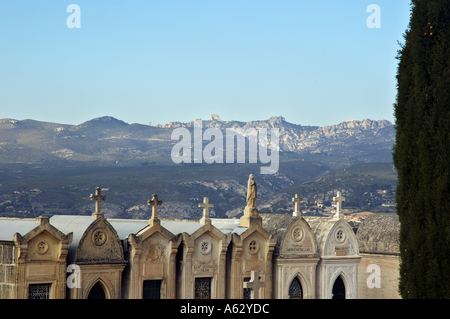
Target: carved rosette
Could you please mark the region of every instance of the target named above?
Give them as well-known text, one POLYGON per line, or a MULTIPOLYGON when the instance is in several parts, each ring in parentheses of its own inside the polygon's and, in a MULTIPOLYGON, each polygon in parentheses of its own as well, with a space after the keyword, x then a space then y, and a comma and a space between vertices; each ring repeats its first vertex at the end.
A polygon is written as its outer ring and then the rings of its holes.
POLYGON ((101 228, 93 231, 92 236, 91 238, 94 245, 97 246, 103 246, 107 241, 107 236, 106 232, 102 229, 101 228))
POLYGON ((209 254, 210 253, 212 248, 212 244, 211 241, 207 240, 204 240, 199 243, 200 252, 205 255, 209 254))

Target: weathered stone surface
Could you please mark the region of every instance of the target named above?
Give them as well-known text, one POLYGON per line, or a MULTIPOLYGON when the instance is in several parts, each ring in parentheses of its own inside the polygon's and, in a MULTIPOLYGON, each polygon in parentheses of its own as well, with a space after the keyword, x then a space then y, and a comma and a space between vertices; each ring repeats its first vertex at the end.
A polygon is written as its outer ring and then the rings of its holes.
POLYGON ((103 218, 98 218, 88 227, 80 240, 77 250, 75 260, 75 264, 106 263, 125 263, 123 255, 123 248, 117 233, 107 220, 103 218))
POLYGON ((358 241, 360 252, 392 254, 399 254, 398 242, 399 238, 399 231, 400 223, 397 215, 371 215, 364 220, 358 229, 356 236, 358 241))

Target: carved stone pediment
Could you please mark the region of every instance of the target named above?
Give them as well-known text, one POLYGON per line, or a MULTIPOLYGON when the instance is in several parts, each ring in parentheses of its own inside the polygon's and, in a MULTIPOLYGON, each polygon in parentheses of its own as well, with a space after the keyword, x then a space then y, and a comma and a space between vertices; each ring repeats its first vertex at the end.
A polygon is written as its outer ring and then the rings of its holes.
POLYGON ((122 244, 115 230, 107 220, 103 218, 96 218, 85 231, 79 242, 76 253, 75 262, 77 264, 115 263, 125 263, 124 258, 122 244))
POLYGON ((304 219, 300 218, 296 218, 287 228, 284 234, 282 241, 280 245, 280 256, 286 258, 292 258, 298 256, 311 256, 316 255, 317 251, 317 246, 314 235, 311 229, 304 219))

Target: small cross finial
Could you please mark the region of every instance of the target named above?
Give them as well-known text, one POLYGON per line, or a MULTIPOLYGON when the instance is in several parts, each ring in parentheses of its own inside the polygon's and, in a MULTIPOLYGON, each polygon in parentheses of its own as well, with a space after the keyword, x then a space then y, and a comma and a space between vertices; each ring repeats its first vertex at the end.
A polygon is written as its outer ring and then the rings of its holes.
POLYGON ((302 198, 299 197, 299 194, 295 194, 295 197, 293 198, 292 199, 293 202, 295 202, 295 204, 293 216, 301 216, 300 207, 300 202, 302 202, 302 198))
POLYGON ((162 205, 162 200, 158 200, 158 195, 154 193, 151 200, 148 200, 148 205, 151 206, 152 206, 152 220, 158 219, 157 212, 157 207, 158 205, 162 205))
POLYGON ((244 282, 244 288, 249 289, 251 289, 251 299, 259 299, 259 289, 265 287, 265 282, 259 280, 259 276, 258 271, 251 271, 251 278, 249 282, 244 282))
POLYGON ((342 201, 345 201, 345 197, 342 197, 340 191, 338 191, 336 197, 333 197, 333 201, 337 202, 336 203, 336 212, 335 217, 339 219, 339 218, 343 218, 343 214, 341 213, 342 205, 342 201))
POLYGON ((203 215, 201 220, 200 221, 201 224, 210 224, 211 222, 209 215, 209 208, 213 208, 214 206, 214 204, 210 204, 209 202, 209 198, 208 197, 204 197, 203 203, 199 203, 198 206, 203 208, 203 215))
POLYGON ((104 215, 101 213, 100 206, 101 200, 105 201, 106 199, 106 195, 102 195, 101 192, 101 188, 99 187, 98 186, 95 190, 95 195, 93 194, 90 195, 90 200, 94 200, 96 201, 95 206, 95 211, 93 214, 93 218, 96 218, 104 215))

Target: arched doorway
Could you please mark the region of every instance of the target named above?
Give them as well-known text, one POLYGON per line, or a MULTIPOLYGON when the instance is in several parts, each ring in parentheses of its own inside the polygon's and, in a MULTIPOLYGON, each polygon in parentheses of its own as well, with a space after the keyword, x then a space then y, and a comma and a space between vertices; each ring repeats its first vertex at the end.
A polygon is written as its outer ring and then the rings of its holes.
POLYGON ((100 283, 101 282, 97 282, 91 289, 88 296, 88 299, 106 299, 105 291, 100 283))
POLYGON ((335 281, 333 286, 332 293, 332 299, 345 299, 345 285, 343 281, 341 276, 338 276, 335 281))
POLYGON ((289 288, 289 298, 292 299, 303 299, 303 293, 302 286, 299 279, 296 276, 292 281, 289 288))

